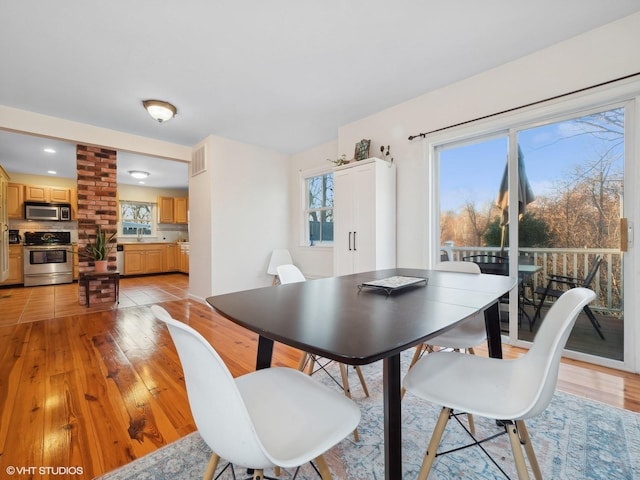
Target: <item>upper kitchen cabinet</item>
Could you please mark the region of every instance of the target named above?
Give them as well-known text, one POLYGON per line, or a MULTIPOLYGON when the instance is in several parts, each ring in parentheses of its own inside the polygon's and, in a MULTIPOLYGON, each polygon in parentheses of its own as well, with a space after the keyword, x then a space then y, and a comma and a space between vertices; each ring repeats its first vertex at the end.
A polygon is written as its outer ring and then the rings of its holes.
POLYGON ((178 197, 174 199, 174 205, 175 223, 180 224, 188 224, 188 198, 184 197, 178 197))
POLYGON ((185 197, 158 197, 158 223, 188 224, 188 199, 185 197))
POLYGON ((26 185, 24 197, 25 201, 43 202, 52 203, 71 203, 71 191, 69 188, 49 186, 44 186, 26 185))
POLYGON ((336 276, 395 267, 396 263, 396 172, 394 164, 378 159, 368 159, 336 168, 334 174, 334 272, 336 276))
POLYGON ((171 197, 158 197, 158 223, 174 223, 175 214, 174 213, 174 199, 171 197))
POLYGON ((24 218, 24 184, 9 183, 7 187, 7 211, 9 219, 20 219, 24 218))

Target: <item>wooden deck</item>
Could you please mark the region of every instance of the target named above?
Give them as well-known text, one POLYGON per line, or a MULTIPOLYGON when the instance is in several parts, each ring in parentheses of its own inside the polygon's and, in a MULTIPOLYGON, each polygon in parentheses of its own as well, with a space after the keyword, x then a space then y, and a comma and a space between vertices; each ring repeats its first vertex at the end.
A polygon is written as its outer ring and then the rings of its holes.
MULTIPOLYGON (((568 350, 599 356, 605 358, 622 361, 623 357, 624 339, 623 322, 621 318, 604 315, 598 311, 592 310, 601 327, 601 331, 606 339, 602 340, 585 314, 581 313, 578 318, 567 343, 568 350)), ((533 330, 529 331, 529 322, 526 317, 522 317, 519 332, 519 338, 526 341, 532 341, 543 321, 548 308, 543 307, 541 313, 542 319, 537 319, 533 326, 533 330)), ((534 318, 535 310, 532 306, 526 306, 525 311, 530 318, 534 318)))

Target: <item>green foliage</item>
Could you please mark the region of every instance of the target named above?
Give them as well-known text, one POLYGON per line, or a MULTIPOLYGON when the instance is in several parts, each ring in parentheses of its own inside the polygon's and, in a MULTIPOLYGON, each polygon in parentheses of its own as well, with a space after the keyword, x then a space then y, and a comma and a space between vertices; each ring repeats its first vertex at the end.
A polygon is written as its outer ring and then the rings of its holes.
POLYGON ((116 244, 114 241, 117 235, 117 231, 110 234, 103 232, 100 225, 98 225, 96 234, 94 238, 91 238, 85 231, 83 235, 87 238, 88 242, 85 248, 84 255, 90 259, 95 261, 106 260, 116 244))
MULTIPOLYGON (((520 247, 540 248, 553 247, 553 236, 550 232, 549 227, 543 219, 536 217, 530 213, 525 213, 519 223, 519 237, 520 247)), ((484 236, 486 246, 501 246, 502 227, 500 225, 500 217, 496 217, 489 225, 484 236)), ((505 232, 505 246, 508 246, 508 225, 505 232)))

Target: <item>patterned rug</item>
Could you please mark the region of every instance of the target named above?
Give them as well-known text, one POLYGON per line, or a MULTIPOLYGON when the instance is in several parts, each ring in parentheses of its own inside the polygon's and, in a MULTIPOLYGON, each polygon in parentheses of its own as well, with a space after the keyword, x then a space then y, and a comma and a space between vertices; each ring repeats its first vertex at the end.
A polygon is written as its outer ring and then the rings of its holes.
MULTIPOLYGON (((545 412, 527 423, 544 479, 626 479, 640 479, 640 415, 558 392, 545 412)), ((359 427, 360 441, 355 443, 352 435, 324 455, 335 479, 362 480, 384 479, 384 467, 382 395, 381 389, 382 371, 380 363, 363 367, 371 397, 364 397, 356 375, 349 374, 354 399, 361 407, 362 417, 359 427)), ((98 478, 102 480, 188 480, 201 478, 211 452, 196 432, 185 437, 129 464, 98 478)), ((440 409, 407 394, 403 400, 403 479, 416 479, 427 444, 440 409)), ((477 446, 436 458, 429 480, 467 478, 492 480, 507 478, 477 446)), ((482 445, 511 479, 517 477, 507 436, 503 435, 482 445)), ((440 451, 454 448, 469 442, 468 434, 452 419, 447 426, 440 451)), ((501 430, 494 421, 475 417, 476 432, 479 437, 489 436, 501 430)), ((317 475, 308 464, 300 469, 296 479, 319 479, 317 475)), ((319 373, 314 376, 324 383, 335 385, 324 373, 319 373)), ((280 479, 293 479, 295 471, 283 470, 280 479)), ((219 478, 223 480, 234 479, 229 467, 219 478)), ((237 479, 244 478, 245 469, 236 468, 237 479)), ((225 466, 222 460, 219 471, 225 466)))

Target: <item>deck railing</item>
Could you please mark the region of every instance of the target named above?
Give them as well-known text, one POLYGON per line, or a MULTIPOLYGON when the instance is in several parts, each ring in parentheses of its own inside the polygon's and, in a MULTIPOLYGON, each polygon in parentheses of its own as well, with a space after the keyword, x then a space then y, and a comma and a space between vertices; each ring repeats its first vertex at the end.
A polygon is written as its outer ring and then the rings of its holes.
MULTIPOLYGON (((622 257, 619 249, 573 249, 551 248, 519 248, 519 256, 534 257, 527 262, 542 267, 539 271, 531 276, 532 291, 541 286, 546 287, 548 276, 552 274, 580 278, 585 278, 598 255, 602 256, 603 260, 591 287, 598 295, 591 307, 601 311, 617 314, 622 312, 623 298, 623 292, 622 257)), ((503 255, 499 247, 478 247, 472 246, 464 247, 447 244, 441 248, 443 252, 448 251, 453 260, 461 260, 466 256, 483 254, 508 256, 509 249, 505 247, 503 255)))

